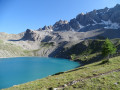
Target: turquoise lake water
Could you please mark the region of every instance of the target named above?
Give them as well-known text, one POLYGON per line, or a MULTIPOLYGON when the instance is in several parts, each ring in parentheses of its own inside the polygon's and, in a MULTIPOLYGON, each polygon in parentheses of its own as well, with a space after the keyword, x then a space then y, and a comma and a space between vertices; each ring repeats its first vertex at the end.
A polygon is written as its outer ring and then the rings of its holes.
POLYGON ((56 73, 65 71, 73 69, 79 66, 80 66, 80 64, 76 62, 70 61, 66 59, 51 58, 37 57, 18 57, 16 58, 0 58, 0 89, 5 88, 7 88, 15 85, 22 84, 27 82, 32 81, 43 78, 56 73))

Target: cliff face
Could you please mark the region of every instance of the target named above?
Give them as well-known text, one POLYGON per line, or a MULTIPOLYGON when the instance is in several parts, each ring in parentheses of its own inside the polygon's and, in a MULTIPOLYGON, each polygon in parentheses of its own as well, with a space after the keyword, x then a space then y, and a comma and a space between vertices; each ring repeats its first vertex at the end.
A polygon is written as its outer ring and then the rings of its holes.
POLYGON ((65 20, 63 21, 61 20, 57 22, 52 26, 43 26, 45 27, 38 29, 41 30, 57 31, 80 31, 78 32, 83 31, 85 31, 95 29, 105 28, 108 29, 119 29, 120 27, 120 6, 118 3, 115 7, 111 8, 107 8, 107 7, 103 9, 95 10, 92 11, 85 14, 84 13, 78 14, 75 18, 70 20, 69 22, 65 20), (87 28, 92 28, 90 29, 87 28))

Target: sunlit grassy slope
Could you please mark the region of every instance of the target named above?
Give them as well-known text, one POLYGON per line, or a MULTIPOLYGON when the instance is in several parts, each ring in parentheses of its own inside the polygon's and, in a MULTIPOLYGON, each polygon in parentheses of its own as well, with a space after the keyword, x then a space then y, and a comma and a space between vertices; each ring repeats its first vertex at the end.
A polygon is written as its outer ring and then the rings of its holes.
MULTIPOLYGON (((64 88, 66 90, 120 90, 120 71, 119 73, 120 65, 120 56, 112 58, 111 58, 109 63, 102 64, 102 61, 97 62, 80 67, 77 68, 63 73, 58 75, 50 76, 49 77, 34 81, 19 85, 11 87, 12 88, 4 89, 7 90, 45 90, 51 88, 56 88, 63 86, 67 86, 65 87, 64 88), (70 81, 81 80, 75 84, 71 85, 67 85, 70 81)), ((60 88, 62 89, 62 88, 64 87, 60 88)))
POLYGON ((26 50, 21 47, 14 44, 5 42, 2 40, 0 40, 0 57, 14 57, 25 56, 29 56, 32 54, 27 50, 26 50))

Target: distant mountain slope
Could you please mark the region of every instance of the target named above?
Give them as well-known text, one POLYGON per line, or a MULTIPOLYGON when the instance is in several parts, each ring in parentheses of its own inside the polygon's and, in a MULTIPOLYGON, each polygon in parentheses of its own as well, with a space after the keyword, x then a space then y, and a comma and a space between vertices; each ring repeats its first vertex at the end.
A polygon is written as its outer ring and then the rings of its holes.
POLYGON ((31 51, 26 50, 21 47, 11 43, 3 41, 4 40, 0 40, 0 57, 4 58, 5 57, 14 57, 27 56, 32 56, 33 55, 31 51))
POLYGON ((76 16, 76 18, 70 20, 69 22, 65 20, 63 21, 61 20, 57 22, 52 26, 45 26, 42 28, 37 29, 40 31, 42 30, 57 31, 85 31, 90 30, 103 28, 108 29, 120 29, 120 4, 117 4, 115 7, 111 8, 107 8, 107 7, 103 9, 95 10, 92 11, 87 13, 86 14, 82 13, 76 16))

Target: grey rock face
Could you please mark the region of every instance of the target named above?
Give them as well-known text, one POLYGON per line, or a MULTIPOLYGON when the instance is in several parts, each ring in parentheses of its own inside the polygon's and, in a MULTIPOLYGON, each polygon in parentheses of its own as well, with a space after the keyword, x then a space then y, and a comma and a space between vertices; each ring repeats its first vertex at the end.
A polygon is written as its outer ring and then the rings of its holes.
POLYGON ((39 39, 40 39, 38 34, 36 33, 34 33, 36 32, 29 29, 27 29, 23 38, 21 39, 28 40, 35 41, 39 39))
POLYGON ((32 30, 28 29, 27 29, 23 38, 23 39, 27 39, 25 40, 29 39, 33 40, 33 38, 31 37, 33 33, 34 34, 32 30))
POLYGON ((86 28, 81 29, 82 32, 85 32, 97 29, 104 29, 105 25, 101 24, 97 24, 95 25, 91 25, 84 27, 86 28))
POLYGON ((107 21, 109 20, 110 16, 110 14, 105 13, 105 14, 101 16, 102 20, 107 21))
POLYGON ((42 31, 42 28, 39 28, 38 31, 42 31))
POLYGON ((52 30, 52 26, 45 26, 41 29, 44 30, 52 30))
POLYGON ((76 20, 82 25, 84 25, 84 22, 83 21, 85 20, 85 16, 82 12, 81 14, 77 15, 76 20))
POLYGON ((69 23, 70 26, 75 30, 81 29, 80 28, 80 26, 78 21, 74 18, 75 19, 71 19, 69 23))
POLYGON ((48 42, 53 39, 52 38, 51 36, 47 36, 40 42, 48 42))
POLYGON ((120 23, 120 4, 118 4, 113 8, 109 9, 108 13, 110 17, 109 18, 112 22, 116 23, 120 23))
POLYGON ((57 22, 53 25, 53 30, 56 31, 67 31, 71 29, 70 25, 69 25, 68 21, 63 20, 65 21, 63 21, 61 20, 57 22))
POLYGON ((111 15, 110 20, 113 22, 120 23, 120 11, 116 11, 118 12, 115 12, 111 15), (118 16, 119 16, 119 17, 118 18, 118 16))
MULTIPOLYGON (((89 17, 91 18, 98 23, 102 22, 101 21, 100 17, 98 15, 97 10, 93 10, 92 12, 89 12, 89 17)), ((95 22, 94 21, 94 23, 95 23, 95 22)))
POLYGON ((61 20, 57 22, 52 26, 44 26, 44 27, 39 29, 39 31, 44 30, 62 31, 70 31, 72 30, 77 31, 81 31, 86 30, 84 31, 95 29, 110 27, 111 30, 111 28, 115 29, 116 25, 117 26, 116 30, 120 25, 120 4, 117 4, 115 7, 111 8, 109 8, 105 7, 104 9, 94 10, 85 14, 83 13, 77 15, 76 18, 70 20, 69 22, 65 20, 61 20))
POLYGON ((76 19, 79 23, 80 24, 84 26, 88 25, 89 24, 94 24, 94 22, 89 13, 85 14, 86 15, 82 14, 79 14, 76 18, 76 19))
POLYGON ((84 25, 85 26, 89 24, 94 24, 94 22, 92 18, 90 16, 88 12, 85 16, 84 25))

